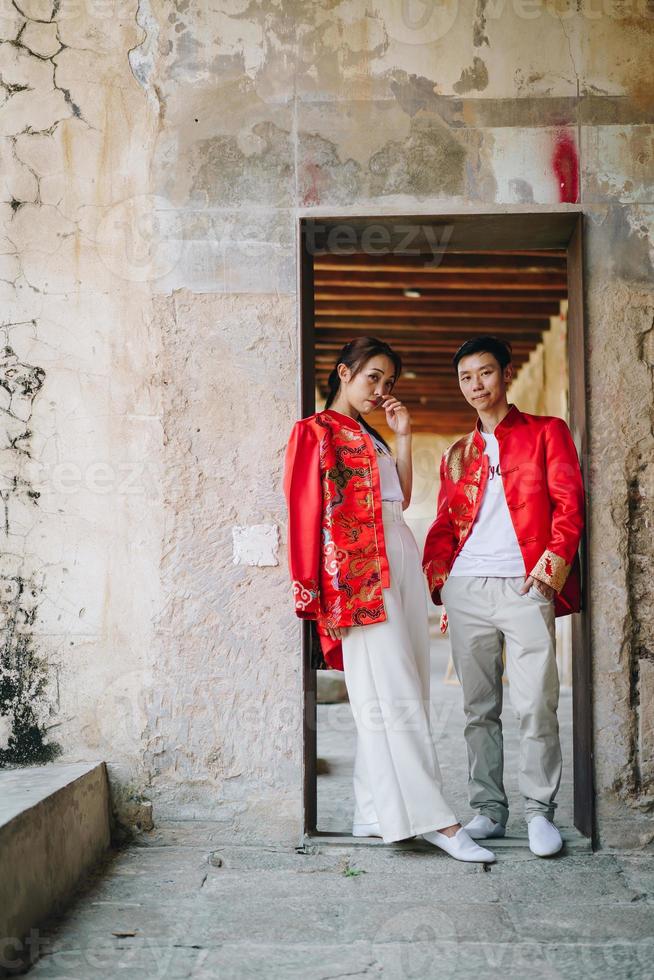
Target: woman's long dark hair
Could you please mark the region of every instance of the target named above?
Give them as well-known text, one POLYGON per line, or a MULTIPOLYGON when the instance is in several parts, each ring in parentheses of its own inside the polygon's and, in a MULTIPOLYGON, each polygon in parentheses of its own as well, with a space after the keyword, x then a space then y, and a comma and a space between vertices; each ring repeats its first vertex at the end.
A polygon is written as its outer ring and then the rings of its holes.
MULTIPOLYGON (((340 388, 340 379, 338 373, 338 365, 343 364, 349 368, 353 377, 361 371, 369 360, 376 356, 384 356, 390 359, 394 366, 395 372, 395 383, 399 378, 402 368, 401 356, 386 343, 373 337, 359 337, 349 342, 342 348, 335 365, 328 378, 329 392, 326 399, 325 409, 329 408, 337 395, 340 388)), ((364 418, 360 416, 360 422, 369 433, 378 439, 389 449, 387 442, 364 418)))

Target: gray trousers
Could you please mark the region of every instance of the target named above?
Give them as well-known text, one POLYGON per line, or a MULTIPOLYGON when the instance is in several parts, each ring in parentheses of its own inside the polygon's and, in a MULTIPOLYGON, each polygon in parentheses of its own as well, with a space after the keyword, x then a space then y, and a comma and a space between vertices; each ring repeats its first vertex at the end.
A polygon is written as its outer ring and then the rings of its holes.
POLYGON ((557 714, 559 689, 555 644, 555 619, 553 603, 532 589, 525 595, 519 594, 525 578, 458 577, 450 576, 441 591, 448 618, 453 661, 463 692, 469 772, 469 802, 474 810, 506 825, 509 811, 503 780, 503 741, 501 715, 503 698, 502 675, 503 671, 502 652, 506 644, 506 665, 511 701, 519 719, 520 743, 519 768, 519 788, 525 802, 526 817, 542 814, 551 820, 556 806, 555 797, 560 784, 562 764, 557 714))

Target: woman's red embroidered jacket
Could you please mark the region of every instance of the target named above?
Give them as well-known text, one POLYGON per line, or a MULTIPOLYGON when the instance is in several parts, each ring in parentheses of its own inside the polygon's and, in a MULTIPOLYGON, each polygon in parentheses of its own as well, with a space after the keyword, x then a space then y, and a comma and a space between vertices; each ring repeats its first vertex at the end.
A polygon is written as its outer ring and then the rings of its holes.
MULTIPOLYGON (((577 552, 584 522, 584 491, 577 453, 568 426, 561 418, 523 414, 514 405, 494 430, 498 443, 504 493, 525 565, 525 574, 532 575, 556 589, 555 609, 557 617, 580 610, 580 572, 577 552)), ((478 422, 476 428, 447 449, 442 457, 437 515, 427 535, 423 557, 423 566, 434 603, 441 604, 440 591, 460 550, 471 532, 485 490, 488 474, 488 461, 478 422)))
POLYGON ((383 528, 379 474, 373 442, 357 421, 332 410, 326 410, 297 422, 292 430, 286 453, 284 488, 288 506, 288 555, 296 612, 299 617, 316 620, 325 659, 330 667, 342 669, 341 643, 328 640, 327 628, 377 623, 386 619, 382 590, 391 584, 383 528))

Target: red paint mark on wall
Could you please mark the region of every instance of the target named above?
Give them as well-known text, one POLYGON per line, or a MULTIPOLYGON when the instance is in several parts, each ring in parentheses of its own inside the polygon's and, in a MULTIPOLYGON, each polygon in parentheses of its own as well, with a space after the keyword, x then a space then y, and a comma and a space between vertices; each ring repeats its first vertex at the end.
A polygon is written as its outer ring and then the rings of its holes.
POLYGON ((557 179, 559 190, 559 199, 561 203, 578 203, 579 197, 579 163, 577 147, 570 133, 565 131, 559 131, 556 137, 554 150, 552 158, 552 166, 557 179))
POLYGON ((310 162, 305 165, 305 185, 302 196, 302 202, 303 206, 310 206, 319 204, 321 198, 319 186, 321 179, 321 170, 319 165, 315 163, 310 162))

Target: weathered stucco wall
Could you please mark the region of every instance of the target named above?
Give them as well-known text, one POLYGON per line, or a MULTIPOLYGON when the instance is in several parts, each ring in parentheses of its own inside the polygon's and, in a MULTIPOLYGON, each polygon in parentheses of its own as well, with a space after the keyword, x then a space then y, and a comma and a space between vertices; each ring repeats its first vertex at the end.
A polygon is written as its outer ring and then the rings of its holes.
POLYGON ((9 763, 45 760, 63 749, 66 759, 99 758, 124 762, 142 785, 139 696, 131 685, 135 670, 152 670, 152 623, 160 604, 159 565, 163 516, 159 487, 161 452, 160 390, 154 378, 158 333, 149 334, 151 284, 145 255, 130 250, 127 203, 147 191, 150 162, 147 148, 156 123, 126 64, 126 53, 141 37, 130 8, 93 18, 78 6, 29 1, 25 4, 3 4, 0 20, 0 74, 2 78, 2 322, 6 357, 0 357, 0 450, 4 515, 0 553, 2 635, 0 710, 3 715, 2 759, 9 763))
POLYGON ((263 568, 233 564, 232 527, 280 522, 283 437, 293 423, 296 394, 294 311, 292 298, 284 296, 229 294, 196 295, 182 290, 157 301, 155 319, 163 341, 158 374, 162 386, 163 496, 166 513, 160 571, 163 602, 156 619, 154 648, 155 676, 143 691, 146 722, 142 733, 143 761, 152 783, 149 793, 157 812, 185 818, 208 817, 224 820, 230 831, 243 835, 268 829, 274 839, 287 835, 298 825, 301 795, 298 761, 302 703, 297 624, 288 614, 288 579, 285 565, 263 568))
POLYGON ((297 630, 286 591, 283 547, 276 567, 232 564, 231 527, 284 524, 279 478, 284 440, 296 409, 295 223, 298 213, 329 211, 392 213, 558 206, 580 202, 588 215, 587 256, 593 585, 606 600, 594 609, 596 767, 602 840, 642 842, 649 833, 652 785, 652 513, 653 123, 651 48, 654 19, 644 1, 621 7, 464 2, 419 11, 392 1, 302 4, 238 0, 211 8, 181 0, 18 0, 2 7, 0 57, 2 124, 4 356, 0 357, 0 446, 2 481, 3 761, 48 758, 61 747, 65 759, 106 758, 118 801, 147 796, 158 814, 222 818, 226 832, 292 839, 299 828, 301 743, 297 630))
POLYGON ((550 329, 543 335, 542 342, 533 350, 527 362, 520 368, 511 384, 508 394, 509 400, 528 413, 557 416, 569 421, 568 394, 569 387, 568 374, 567 329, 565 317, 552 317, 550 329))

